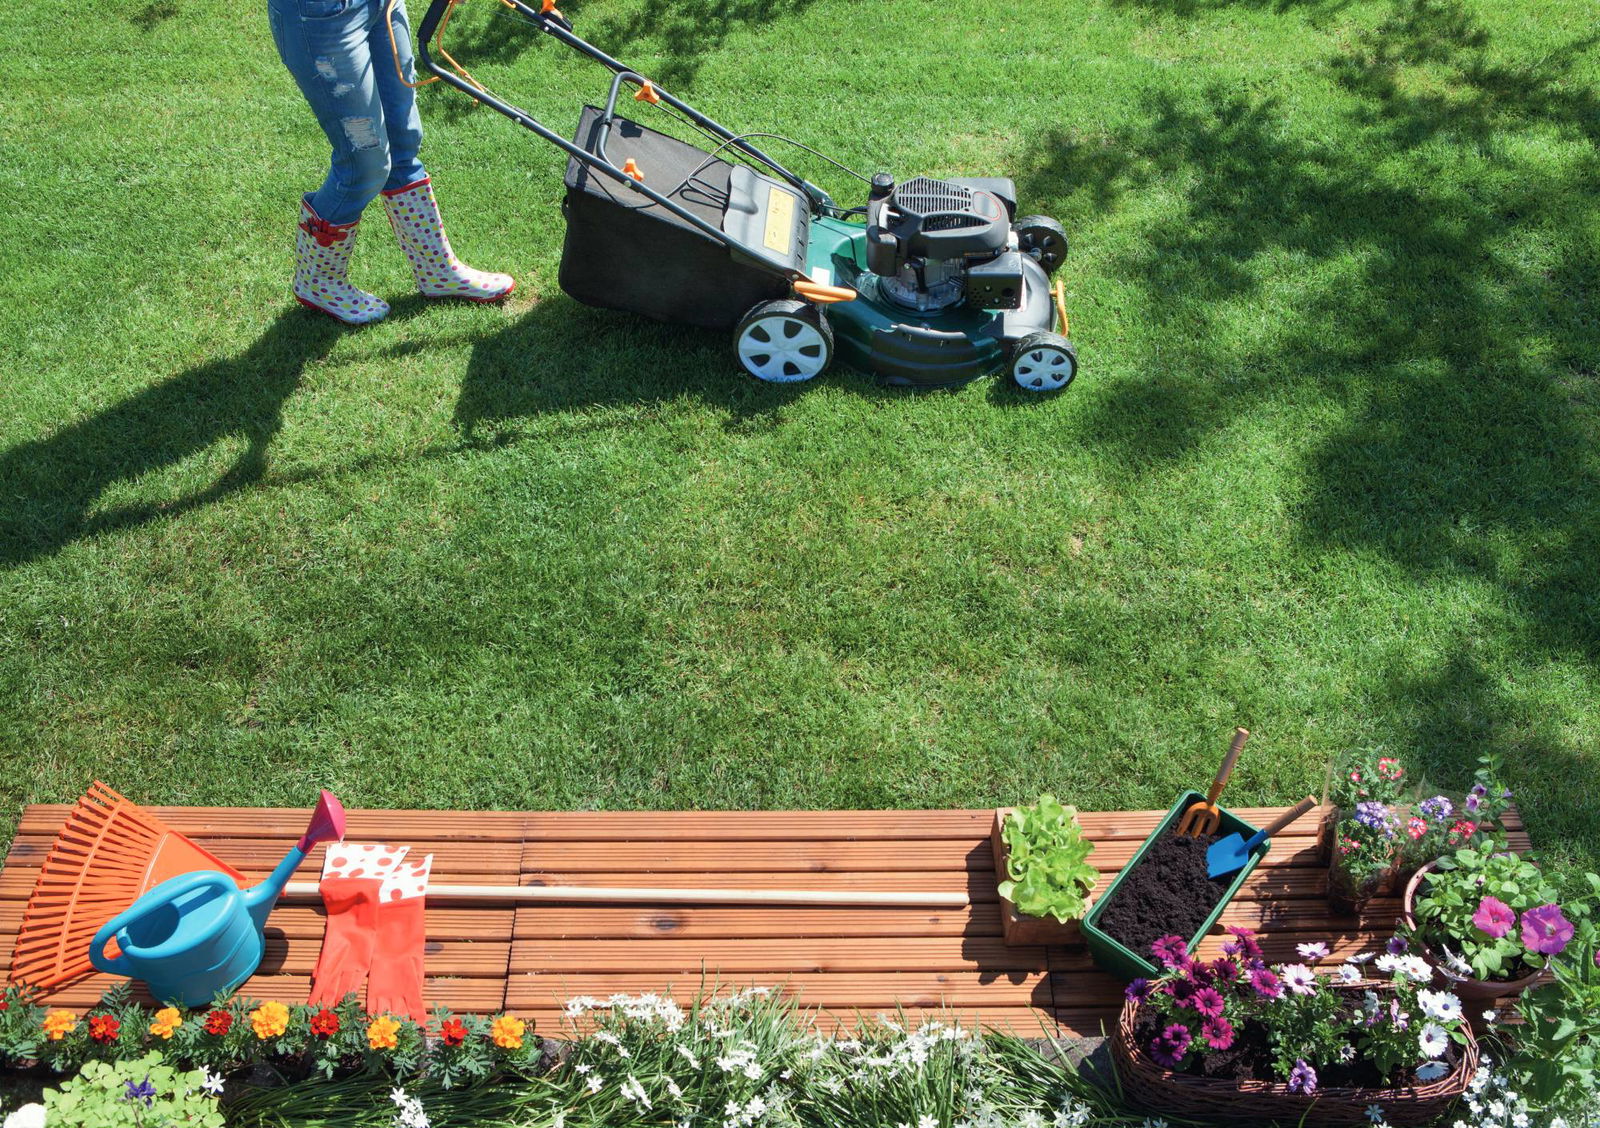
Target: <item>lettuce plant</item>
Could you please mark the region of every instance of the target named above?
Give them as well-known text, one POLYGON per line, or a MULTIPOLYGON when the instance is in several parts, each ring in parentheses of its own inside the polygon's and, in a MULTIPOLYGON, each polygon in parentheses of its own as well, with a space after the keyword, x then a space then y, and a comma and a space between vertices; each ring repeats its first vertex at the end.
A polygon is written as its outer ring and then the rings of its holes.
POLYGON ((1095 847, 1085 837, 1073 811, 1048 794, 1043 794, 1036 805, 1014 809, 1002 823, 1002 837, 1009 849, 1006 880, 999 885, 999 892, 1016 906, 1018 913, 1039 917, 1049 916, 1063 923, 1082 918, 1087 909, 1087 897, 1097 881, 1097 870, 1088 860, 1095 847))

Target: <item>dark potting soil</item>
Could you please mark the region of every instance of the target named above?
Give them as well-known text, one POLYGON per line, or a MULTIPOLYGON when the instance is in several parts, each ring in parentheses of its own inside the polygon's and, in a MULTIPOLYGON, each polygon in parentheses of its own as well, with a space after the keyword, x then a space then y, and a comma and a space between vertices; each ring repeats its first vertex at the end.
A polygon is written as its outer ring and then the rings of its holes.
POLYGON ((1187 940, 1194 935, 1223 897, 1234 876, 1230 874, 1215 880, 1208 878, 1207 850, 1217 837, 1194 838, 1169 832, 1153 844, 1136 868, 1125 877, 1116 894, 1098 918, 1098 928, 1132 951, 1159 965, 1149 946, 1165 935, 1177 935, 1187 940))

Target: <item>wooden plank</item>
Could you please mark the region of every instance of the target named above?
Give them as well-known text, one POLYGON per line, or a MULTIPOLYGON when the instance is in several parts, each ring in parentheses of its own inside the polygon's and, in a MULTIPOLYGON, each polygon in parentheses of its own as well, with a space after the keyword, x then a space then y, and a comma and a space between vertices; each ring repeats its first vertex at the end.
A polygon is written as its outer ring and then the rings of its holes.
POLYGON ((1008 947, 997 937, 922 938, 854 938, 726 939, 711 946, 694 939, 633 940, 516 941, 511 954, 511 973, 693 971, 787 975, 794 972, 933 971, 975 969, 995 975, 1046 970, 1044 947, 1008 947))
POLYGON ((678 938, 705 941, 739 938, 996 936, 1002 930, 997 906, 991 903, 970 906, 964 910, 853 907, 841 908, 732 908, 713 906, 521 906, 516 913, 515 933, 519 940, 636 939, 678 938))
MULTIPOLYGON (((347 837, 359 841, 399 842, 402 836, 439 840, 523 841, 530 815, 525 812, 349 809, 347 813, 347 837)), ((198 841, 207 838, 239 839, 262 838, 296 839, 306 831, 312 808, 254 808, 142 806, 172 828, 198 841)), ((18 825, 18 835, 38 834, 55 837, 74 804, 35 804, 25 807, 18 825)))
POLYGON ((711 975, 693 971, 673 973, 515 973, 508 978, 506 1002, 513 1009, 558 1007, 577 995, 605 997, 615 993, 669 992, 680 1001, 692 998, 703 988, 764 986, 798 998, 803 1006, 860 1008, 865 1011, 892 1010, 897 1003, 910 1007, 937 1008, 945 1004, 970 1008, 1033 1006, 1051 1006, 1050 976, 1042 973, 990 974, 976 971, 791 973, 782 976, 746 974, 711 975))

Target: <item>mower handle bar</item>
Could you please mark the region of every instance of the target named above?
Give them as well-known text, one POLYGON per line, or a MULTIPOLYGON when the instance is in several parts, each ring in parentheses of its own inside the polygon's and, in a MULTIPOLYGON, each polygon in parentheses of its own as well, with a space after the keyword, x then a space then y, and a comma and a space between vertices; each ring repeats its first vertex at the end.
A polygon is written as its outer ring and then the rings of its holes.
MULTIPOLYGON (((623 82, 634 78, 642 86, 646 79, 568 29, 565 19, 537 10, 521 0, 499 0, 535 23, 541 31, 616 72, 601 129, 598 156, 573 143, 524 112, 458 74, 435 63, 428 48, 447 9, 463 0, 432 0, 418 28, 417 55, 425 70, 526 128, 579 161, 659 205, 748 264, 795 279, 806 277, 800 270, 777 271, 770 263, 749 254, 722 230, 621 169, 604 156, 604 142, 609 131, 618 92, 623 82)), ((816 204, 820 190, 720 124, 659 87, 653 87, 660 100, 773 171, 816 204)))

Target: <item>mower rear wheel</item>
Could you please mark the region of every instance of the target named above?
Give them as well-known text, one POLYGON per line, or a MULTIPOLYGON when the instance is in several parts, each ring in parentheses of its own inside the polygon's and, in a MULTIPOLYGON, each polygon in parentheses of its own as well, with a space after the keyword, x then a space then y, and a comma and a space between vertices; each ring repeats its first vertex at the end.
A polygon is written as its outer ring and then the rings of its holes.
POLYGON ((1053 275, 1066 257, 1068 244, 1064 228, 1056 220, 1040 215, 1028 215, 1018 219, 1013 226, 1018 235, 1019 249, 1035 258, 1049 275, 1053 275))
POLYGON ((833 356, 833 332, 824 313, 813 304, 791 299, 782 299, 761 303, 750 310, 738 324, 734 337, 735 352, 742 368, 757 379, 774 383, 795 383, 811 379, 827 368, 833 356))
POLYGON ((1077 363, 1075 349, 1069 340, 1053 332, 1040 331, 1029 334, 1019 341, 1010 363, 1010 374, 1017 386, 1026 391, 1043 393, 1062 390, 1071 384, 1076 375, 1077 363))

